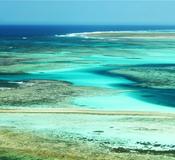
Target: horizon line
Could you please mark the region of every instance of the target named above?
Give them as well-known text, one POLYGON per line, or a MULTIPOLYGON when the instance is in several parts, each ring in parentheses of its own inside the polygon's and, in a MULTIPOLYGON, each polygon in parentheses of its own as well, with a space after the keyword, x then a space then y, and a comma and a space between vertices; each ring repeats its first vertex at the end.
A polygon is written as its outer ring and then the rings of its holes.
POLYGON ((173 26, 174 28, 175 24, 0 24, 0 26, 173 26))

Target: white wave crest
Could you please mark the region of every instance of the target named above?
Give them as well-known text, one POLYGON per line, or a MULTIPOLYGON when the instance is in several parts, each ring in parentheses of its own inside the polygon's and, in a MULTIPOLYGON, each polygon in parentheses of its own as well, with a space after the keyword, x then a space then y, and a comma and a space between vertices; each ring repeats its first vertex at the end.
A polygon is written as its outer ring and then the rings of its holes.
MULTIPOLYGON (((103 34, 120 33, 136 33, 134 34, 139 33, 137 34, 146 33, 175 33, 175 31, 173 30, 165 30, 167 31, 161 30, 140 30, 138 31, 102 31, 86 32, 72 33, 61 35, 57 35, 56 33, 55 37, 77 37, 81 38, 94 39, 94 38, 97 39, 107 39, 110 37, 104 37, 103 34)), ((134 38, 129 36, 127 36, 129 37, 125 36, 124 38, 134 38)), ((140 37, 134 37, 137 38, 142 38, 140 37)), ((147 38, 151 38, 149 37, 144 37, 147 38)), ((113 38, 116 40, 114 37, 113 38)), ((121 36, 120 38, 122 38, 121 36)), ((153 36, 152 38, 154 38, 153 36)), ((159 38, 161 38, 160 36, 159 38)))

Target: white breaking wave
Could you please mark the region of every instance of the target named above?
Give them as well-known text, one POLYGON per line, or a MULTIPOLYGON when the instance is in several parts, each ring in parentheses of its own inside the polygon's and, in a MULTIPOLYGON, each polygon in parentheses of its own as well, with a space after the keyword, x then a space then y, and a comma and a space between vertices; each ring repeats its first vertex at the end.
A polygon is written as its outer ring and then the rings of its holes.
POLYGON ((23 40, 26 40, 28 38, 26 37, 22 37, 23 40))
MULTIPOLYGON (((55 37, 81 37, 86 38, 84 37, 89 38, 91 37, 87 37, 90 35, 91 36, 95 34, 99 34, 110 33, 134 33, 134 31, 95 31, 93 32, 86 32, 72 33, 61 35, 57 35, 56 33, 55 37)), ((135 31, 138 32, 140 31, 135 31)), ((142 31, 145 32, 147 31, 142 31)), ((96 36, 95 38, 97 38, 96 36)))
POLYGON ((91 38, 87 36, 90 35, 91 35, 95 33, 97 34, 97 33, 101 34, 99 33, 104 33, 102 32, 82 32, 80 33, 73 33, 62 35, 55 36, 57 35, 54 36, 59 37, 78 37, 87 38, 91 38))
MULTIPOLYGON (((109 39, 113 38, 113 40, 118 40, 114 38, 141 38, 143 37, 134 37, 130 36, 120 37, 121 36, 117 37, 103 37, 103 35, 100 38, 100 34, 108 34, 109 32, 109 34, 113 33, 117 34, 115 33, 133 33, 137 34, 138 32, 138 34, 145 33, 175 33, 175 30, 142 30, 138 31, 102 31, 86 32, 72 33, 61 35, 59 35, 55 34, 55 37, 76 37, 90 39, 109 39)), ((157 38, 157 37, 153 37, 150 36, 146 37, 143 38, 157 38)), ((166 38, 163 36, 159 36, 158 38, 166 38)), ((169 38, 171 38, 170 36, 169 38)))

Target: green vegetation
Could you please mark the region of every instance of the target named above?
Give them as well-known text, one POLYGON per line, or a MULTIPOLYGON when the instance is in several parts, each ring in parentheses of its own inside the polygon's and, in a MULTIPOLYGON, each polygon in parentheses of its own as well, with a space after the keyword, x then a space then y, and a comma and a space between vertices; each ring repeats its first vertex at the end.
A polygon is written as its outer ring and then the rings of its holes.
POLYGON ((143 160, 141 159, 148 160, 174 160, 175 158, 173 155, 157 155, 153 153, 150 154, 146 153, 132 153, 124 152, 120 149, 116 150, 110 150, 104 147, 94 143, 80 140, 76 140, 72 138, 66 140, 62 138, 56 139, 48 139, 39 137, 31 134, 32 133, 27 133, 15 132, 11 130, 7 129, 0 129, 0 159, 3 160, 93 160, 113 160, 111 159, 120 160, 143 160))

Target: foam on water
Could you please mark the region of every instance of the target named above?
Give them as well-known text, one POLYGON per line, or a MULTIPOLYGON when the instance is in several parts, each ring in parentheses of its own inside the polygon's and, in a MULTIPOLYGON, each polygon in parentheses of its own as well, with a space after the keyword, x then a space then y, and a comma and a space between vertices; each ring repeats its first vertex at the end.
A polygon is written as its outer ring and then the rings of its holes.
MULTIPOLYGON (((124 33, 128 33, 128 35, 128 36, 123 37, 124 38, 133 38, 131 35, 130 37, 129 34, 139 34, 137 35, 142 34, 153 33, 162 34, 171 33, 175 33, 175 30, 153 30, 155 31, 151 30, 139 30, 137 31, 100 31, 88 32, 72 33, 61 35, 59 35, 55 34, 55 37, 76 37, 85 38, 89 39, 87 38, 105 39, 110 39, 117 40, 113 38, 115 37, 103 37, 103 34, 110 34, 115 33, 113 34, 121 33, 119 34, 124 33), (96 36, 97 35, 99 36, 96 36)), ((145 37, 133 37, 136 38, 140 39, 141 38, 152 39, 165 38, 164 36, 154 37, 151 36, 147 37, 143 36, 145 37)), ((121 38, 123 38, 122 37, 118 36, 121 38)), ((167 38, 172 38, 170 37, 169 37, 167 38)), ((174 36, 173 38, 175 38, 174 36)), ((116 37, 117 39, 117 36, 116 37)))

